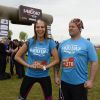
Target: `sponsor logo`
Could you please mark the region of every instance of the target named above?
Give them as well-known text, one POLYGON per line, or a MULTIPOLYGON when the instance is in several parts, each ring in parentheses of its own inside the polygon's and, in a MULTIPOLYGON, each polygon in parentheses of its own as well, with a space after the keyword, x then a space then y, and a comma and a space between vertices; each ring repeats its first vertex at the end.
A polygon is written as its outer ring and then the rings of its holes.
POLYGON ((73 54, 77 51, 80 51, 81 49, 81 48, 77 46, 79 45, 76 45, 70 44, 72 45, 67 45, 63 47, 62 48, 62 49, 64 53, 73 54))
POLYGON ((48 53, 49 50, 46 48, 34 47, 35 48, 31 48, 30 51, 33 55, 44 56, 48 53))
POLYGON ((63 59, 63 66, 69 68, 75 67, 74 66, 74 58, 72 57, 70 58, 63 59))

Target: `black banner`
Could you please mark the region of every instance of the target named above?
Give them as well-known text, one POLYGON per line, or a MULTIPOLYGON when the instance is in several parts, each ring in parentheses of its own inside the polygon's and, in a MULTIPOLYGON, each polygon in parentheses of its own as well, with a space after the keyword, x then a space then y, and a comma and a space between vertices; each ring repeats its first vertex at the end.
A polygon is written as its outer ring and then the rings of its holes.
POLYGON ((9 20, 6 18, 0 18, 0 37, 2 38, 3 37, 7 37, 9 29, 9 20))
POLYGON ((19 20, 21 21, 25 21, 34 22, 32 23, 36 22, 36 20, 42 16, 42 10, 38 9, 25 6, 22 6, 22 4, 19 8, 19 20))

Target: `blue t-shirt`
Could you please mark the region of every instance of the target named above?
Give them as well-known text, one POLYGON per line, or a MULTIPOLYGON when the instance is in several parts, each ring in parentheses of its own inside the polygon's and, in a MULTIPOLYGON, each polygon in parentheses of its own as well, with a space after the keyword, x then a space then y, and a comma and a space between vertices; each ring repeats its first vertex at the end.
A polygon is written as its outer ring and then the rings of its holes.
MULTIPOLYGON (((35 42, 34 38, 30 38, 28 41, 28 59, 27 60, 28 64, 32 64, 36 62, 38 62, 45 65, 49 64, 50 62, 51 53, 54 48, 56 48, 56 46, 55 42, 51 39, 46 39, 43 41, 38 41, 36 40, 35 42)), ((44 71, 42 70, 35 69, 29 68, 27 68, 26 71, 26 76, 34 77, 37 78, 49 76, 49 70, 48 69, 44 71)))
POLYGON ((91 61, 97 61, 98 59, 95 48, 94 47, 92 44, 92 43, 85 39, 81 37, 79 40, 75 40, 69 39, 61 43, 58 50, 59 55, 61 62, 62 67, 62 71, 61 80, 67 83, 76 85, 79 84, 84 83, 88 78, 88 62, 91 61))

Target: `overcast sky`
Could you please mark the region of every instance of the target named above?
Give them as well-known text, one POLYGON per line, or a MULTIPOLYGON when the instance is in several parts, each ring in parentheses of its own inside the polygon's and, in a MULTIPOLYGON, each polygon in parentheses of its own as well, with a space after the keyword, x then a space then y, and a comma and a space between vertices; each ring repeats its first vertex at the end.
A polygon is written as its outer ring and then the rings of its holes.
MULTIPOLYGON (((0 5, 8 6, 13 7, 19 8, 19 5, 23 5, 35 8, 41 9, 43 13, 51 14, 53 16, 52 33, 53 36, 55 40, 62 41, 69 38, 68 27, 69 21, 74 18, 78 18, 82 19, 82 20, 84 24, 84 30, 82 32, 82 36, 85 38, 90 38, 93 44, 100 44, 100 11, 100 0, 8 0, 0 0, 0 5)), ((18 38, 20 31, 24 31, 27 32, 29 37, 33 36, 34 32, 33 31, 33 26, 24 26, 20 25, 10 24, 10 28, 13 32, 13 38, 18 38)))

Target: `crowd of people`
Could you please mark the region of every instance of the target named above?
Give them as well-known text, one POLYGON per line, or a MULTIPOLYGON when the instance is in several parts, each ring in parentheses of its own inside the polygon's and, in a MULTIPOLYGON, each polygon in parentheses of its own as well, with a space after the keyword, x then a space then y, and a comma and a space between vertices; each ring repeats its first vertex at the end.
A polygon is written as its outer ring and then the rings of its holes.
POLYGON ((78 18, 73 18, 69 23, 69 34, 71 38, 66 40, 59 44, 59 42, 52 40, 54 39, 48 38, 47 26, 46 22, 42 19, 38 19, 34 25, 34 35, 33 37, 28 39, 25 43, 19 42, 18 40, 14 40, 10 43, 11 42, 6 42, 10 44, 9 45, 1 41, 0 43, 0 47, 4 48, 0 51, 0 65, 4 66, 0 68, 0 73, 1 77, 5 71, 6 65, 6 56, 9 55, 10 59, 10 72, 12 76, 14 73, 13 69, 15 63, 16 69, 16 73, 20 79, 24 76, 20 89, 18 100, 26 100, 31 88, 32 88, 33 84, 38 83, 41 85, 44 95, 44 100, 52 100, 52 86, 51 79, 49 71, 50 68, 54 68, 54 74, 55 84, 57 84, 60 88, 60 93, 59 100, 87 100, 87 97, 88 89, 92 89, 94 81, 96 74, 98 66, 98 59, 96 51, 94 45, 89 41, 81 36, 82 29, 84 29, 84 26, 82 20, 78 18), (88 63, 90 63, 90 77, 88 77, 88 63), (25 60, 24 56, 27 52, 27 60, 25 60), (61 79, 59 76, 59 71, 61 71, 61 79), (50 59, 52 55, 53 60, 51 63, 50 59), (24 66, 26 70, 24 75, 24 66))
POLYGON ((10 39, 5 39, 7 38, 3 39, 0 41, 0 80, 12 78, 11 77, 13 74, 14 76, 14 68, 16 72, 15 73, 18 77, 18 78, 22 78, 24 75, 24 66, 19 63, 18 62, 14 60, 14 57, 17 52, 20 48, 22 46, 23 42, 19 41, 16 39, 15 38, 12 42, 10 39), (6 72, 6 69, 8 63, 10 65, 9 69, 9 73, 6 72))

